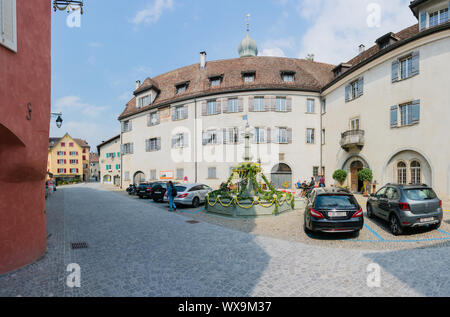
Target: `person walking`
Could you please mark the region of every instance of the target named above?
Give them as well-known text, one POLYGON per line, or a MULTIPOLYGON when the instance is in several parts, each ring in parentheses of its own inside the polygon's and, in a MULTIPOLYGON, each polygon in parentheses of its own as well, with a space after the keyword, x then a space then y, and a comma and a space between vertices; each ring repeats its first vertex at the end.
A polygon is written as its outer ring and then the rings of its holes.
POLYGON ((170 180, 168 184, 167 195, 169 203, 169 212, 177 211, 176 210, 176 206, 174 202, 174 198, 177 196, 177 192, 176 189, 171 181, 170 180))
POLYGON ((325 184, 325 180, 324 175, 321 175, 321 177, 319 181, 319 186, 322 187, 326 187, 325 184))

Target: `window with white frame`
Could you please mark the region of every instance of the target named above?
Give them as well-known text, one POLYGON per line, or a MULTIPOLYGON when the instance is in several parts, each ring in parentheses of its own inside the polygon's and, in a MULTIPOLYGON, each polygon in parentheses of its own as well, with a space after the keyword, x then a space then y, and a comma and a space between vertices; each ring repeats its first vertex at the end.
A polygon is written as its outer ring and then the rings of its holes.
POLYGON ((207 114, 209 115, 213 115, 217 114, 217 104, 216 100, 211 100, 207 101, 207 114))
POLYGON ((410 168, 411 172, 411 183, 417 185, 417 184, 421 184, 421 166, 419 162, 417 161, 413 161, 411 164, 410 168))
POLYGON ((134 150, 133 152, 133 143, 126 143, 121 145, 121 149, 122 155, 131 154, 133 154, 134 150))
POLYGON ((157 172, 154 168, 153 170, 150 170, 150 179, 152 180, 156 180, 157 178, 157 172))
POLYGON ((217 177, 216 171, 216 167, 209 167, 208 170, 208 179, 216 179, 217 177))
POLYGON ((217 132, 216 130, 209 130, 204 133, 203 144, 206 145, 211 145, 216 144, 218 143, 217 132))
POLYGON ((407 167, 405 163, 403 162, 399 162, 397 165, 397 180, 398 184, 406 184, 407 182, 407 167))
POLYGON ((348 102, 357 98, 363 95, 364 87, 364 79, 365 78, 361 77, 345 86, 345 98, 346 102, 348 102))
POLYGON ((313 144, 315 143, 314 136, 314 129, 312 128, 308 128, 306 131, 306 142, 309 144, 313 144))
POLYGON ((156 151, 160 150, 160 138, 152 138, 147 140, 146 141, 146 151, 149 152, 156 151))
POLYGON ((239 112, 238 102, 238 98, 229 98, 228 101, 228 112, 230 113, 234 113, 239 112))
POLYGON ((412 56, 409 56, 401 59, 399 64, 400 70, 400 77, 401 79, 405 79, 412 76, 412 65, 413 67, 412 60, 412 56))
POLYGON ((294 73, 284 73, 282 76, 284 82, 293 82, 294 80, 294 73))
POLYGON ((154 112, 150 114, 149 113, 148 121, 148 125, 150 126, 154 126, 159 124, 160 122, 160 120, 158 112, 154 112))
POLYGON ((222 81, 222 77, 212 77, 214 78, 210 78, 210 85, 211 87, 215 87, 220 86, 222 81))
POLYGON ((283 127, 279 127, 278 129, 277 127, 277 142, 280 144, 284 144, 288 143, 288 135, 287 128, 283 127))
POLYGON ((310 113, 315 113, 315 100, 313 99, 307 99, 307 111, 305 112, 310 113))
POLYGON ((185 147, 186 142, 185 141, 185 134, 183 133, 177 133, 172 139, 172 147, 175 148, 181 148, 185 147))
POLYGON ((243 79, 244 83, 250 83, 254 82, 255 78, 255 74, 251 73, 247 73, 243 75, 243 79))
POLYGON ((138 108, 146 107, 146 106, 150 105, 151 101, 151 95, 148 95, 138 98, 138 108))
POLYGON ((264 97, 255 97, 254 100, 254 111, 257 112, 261 112, 265 111, 264 97))
POLYGON ((178 180, 182 180, 184 177, 184 169, 180 168, 176 169, 176 179, 178 180))
POLYGON ((276 111, 279 112, 285 112, 287 111, 286 98, 287 97, 277 97, 276 100, 276 111))
POLYGON ((265 141, 265 129, 263 128, 257 127, 256 129, 255 127, 255 132, 254 139, 255 143, 264 143, 265 141))
POLYGON ((227 144, 235 144, 239 143, 239 128, 237 127, 233 127, 224 130, 224 143, 227 144))
POLYGON ((129 120, 125 121, 123 121, 122 124, 122 132, 128 132, 132 130, 132 122, 129 120))
POLYGON ((185 119, 185 107, 183 106, 177 106, 172 110, 173 112, 173 119, 174 121, 181 120, 185 119))
POLYGON ((360 130, 360 119, 358 118, 352 118, 350 121, 350 128, 352 131, 359 130, 360 130))

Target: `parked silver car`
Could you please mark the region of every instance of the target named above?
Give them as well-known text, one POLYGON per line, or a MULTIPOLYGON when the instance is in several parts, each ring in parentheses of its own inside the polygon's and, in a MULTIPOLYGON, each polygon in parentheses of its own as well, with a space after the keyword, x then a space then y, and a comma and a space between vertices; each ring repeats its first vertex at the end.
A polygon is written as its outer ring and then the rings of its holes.
MULTIPOLYGON (((211 187, 203 184, 180 184, 175 186, 177 192, 177 196, 174 200, 176 205, 191 206, 196 209, 200 204, 205 202, 206 197, 209 192, 213 191, 211 187)), ((167 202, 168 200, 167 195, 164 195, 164 201, 167 202)))

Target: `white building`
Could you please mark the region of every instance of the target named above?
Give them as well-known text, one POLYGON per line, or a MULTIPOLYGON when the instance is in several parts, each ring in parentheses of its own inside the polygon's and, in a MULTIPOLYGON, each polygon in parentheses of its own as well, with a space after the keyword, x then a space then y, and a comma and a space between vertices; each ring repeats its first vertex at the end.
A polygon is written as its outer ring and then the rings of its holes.
POLYGON ((256 43, 247 35, 239 46, 240 58, 208 62, 203 51, 200 56, 200 63, 178 69, 137 84, 133 98, 119 117, 122 127, 120 138, 122 157, 122 188, 133 182, 168 179, 202 182, 216 187, 229 176, 231 167, 242 161, 243 151, 242 130, 247 122, 241 117, 246 116, 254 132, 252 145, 254 161, 260 160, 266 173, 278 187, 290 186, 299 179, 308 179, 324 172, 328 183, 332 183, 333 170, 344 168, 349 172, 347 183, 355 192, 360 186, 355 175, 363 166, 372 169, 378 186, 388 182, 415 183, 426 183, 433 186, 441 197, 450 195, 450 155, 447 122, 450 118, 448 81, 450 68, 450 26, 448 22, 448 1, 416 1, 411 2, 411 8, 420 23, 399 32, 384 35, 377 40, 376 44, 349 61, 336 66, 307 60, 272 57, 258 57, 256 43))
POLYGON ((103 184, 110 184, 120 186, 121 174, 121 163, 120 140, 120 134, 108 140, 103 142, 97 146, 99 159, 100 181, 103 184))

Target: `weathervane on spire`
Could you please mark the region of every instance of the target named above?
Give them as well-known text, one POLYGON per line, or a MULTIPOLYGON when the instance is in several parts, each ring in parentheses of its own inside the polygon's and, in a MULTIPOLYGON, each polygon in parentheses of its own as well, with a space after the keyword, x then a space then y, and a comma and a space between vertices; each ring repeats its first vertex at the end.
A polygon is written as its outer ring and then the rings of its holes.
POLYGON ((247 32, 249 32, 249 26, 250 16, 252 15, 248 14, 246 16, 246 22, 247 32))

